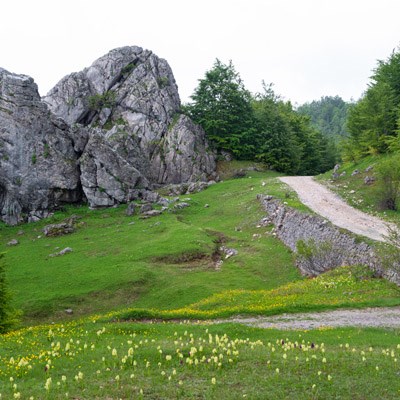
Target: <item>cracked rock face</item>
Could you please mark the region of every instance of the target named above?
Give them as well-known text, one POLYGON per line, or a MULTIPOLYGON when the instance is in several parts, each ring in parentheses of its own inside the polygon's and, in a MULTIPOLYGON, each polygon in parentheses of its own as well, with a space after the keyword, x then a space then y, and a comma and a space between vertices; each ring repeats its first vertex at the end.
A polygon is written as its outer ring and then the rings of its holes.
POLYGON ((51 210, 64 203, 79 202, 86 199, 92 207, 111 206, 144 197, 152 197, 151 188, 168 183, 176 184, 194 181, 205 181, 215 178, 215 156, 209 149, 202 129, 180 113, 181 107, 177 86, 168 63, 151 52, 137 47, 124 47, 111 51, 84 70, 65 77, 42 99, 32 78, 24 75, 17 75, 0 68, 0 218, 8 224, 15 224, 23 220, 35 220, 48 215, 51 210))
POLYGON ((30 77, 22 75, 17 75, 0 68, 0 218, 8 224, 16 224, 24 218, 34 219, 45 215, 49 210, 63 203, 80 201, 82 197, 77 156, 74 150, 68 127, 63 121, 55 117, 41 100, 36 85, 30 77))
POLYGON ((129 200, 129 193, 121 187, 117 188, 118 183, 129 181, 129 186, 136 185, 137 188, 146 188, 153 184, 178 183, 201 180, 206 181, 214 177, 215 172, 215 159, 206 142, 204 131, 188 118, 180 114, 181 106, 176 83, 168 63, 151 52, 138 47, 123 47, 112 51, 95 61, 89 68, 65 77, 43 98, 55 114, 62 118, 70 125, 79 124, 92 128, 89 135, 89 147, 83 150, 81 167, 83 191, 92 206, 116 203, 129 200), (131 172, 122 174, 122 169, 111 171, 111 166, 117 157, 120 167, 131 172))

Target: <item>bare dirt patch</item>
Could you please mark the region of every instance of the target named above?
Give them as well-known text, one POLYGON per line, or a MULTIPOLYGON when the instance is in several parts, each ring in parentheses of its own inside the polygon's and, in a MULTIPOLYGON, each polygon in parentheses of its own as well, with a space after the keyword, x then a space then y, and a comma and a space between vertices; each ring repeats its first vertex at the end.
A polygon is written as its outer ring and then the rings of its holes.
POLYGON ((237 317, 217 322, 235 322, 254 327, 276 329, 290 330, 315 329, 326 327, 330 327, 334 328, 339 327, 369 327, 400 328, 400 307, 387 307, 383 308, 371 308, 344 310, 346 309, 320 312, 292 314, 285 314, 266 317, 262 316, 258 317, 237 317))
POLYGON ((294 177, 281 177, 280 180, 288 185, 296 191, 301 201, 312 210, 330 221, 335 225, 357 234, 379 241, 386 241, 386 238, 389 234, 388 227, 388 223, 378 218, 365 213, 352 207, 342 200, 339 196, 332 192, 324 186, 318 183, 311 176, 296 176, 294 177))

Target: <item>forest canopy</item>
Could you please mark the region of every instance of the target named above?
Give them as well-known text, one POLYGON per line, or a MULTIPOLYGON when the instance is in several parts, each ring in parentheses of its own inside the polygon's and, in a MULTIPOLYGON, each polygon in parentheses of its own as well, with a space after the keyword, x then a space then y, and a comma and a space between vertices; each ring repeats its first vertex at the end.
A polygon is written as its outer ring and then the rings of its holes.
POLYGON ((290 102, 285 101, 276 95, 271 85, 263 83, 261 92, 254 95, 248 91, 232 63, 225 64, 217 59, 214 63, 212 69, 206 72, 204 78, 199 80, 199 84, 191 97, 191 102, 184 107, 185 112, 197 123, 202 126, 211 142, 218 152, 227 151, 231 153, 238 159, 256 160, 265 163, 269 168, 289 174, 317 174, 332 168, 335 163, 336 153, 334 140, 313 126, 309 117, 294 110, 290 102))
POLYGON ((343 157, 347 160, 355 161, 367 155, 384 153, 399 150, 400 148, 400 53, 398 50, 393 52, 385 61, 380 60, 374 71, 367 89, 362 97, 354 106, 350 107, 347 126, 349 133, 349 138, 344 142, 343 149, 343 157))

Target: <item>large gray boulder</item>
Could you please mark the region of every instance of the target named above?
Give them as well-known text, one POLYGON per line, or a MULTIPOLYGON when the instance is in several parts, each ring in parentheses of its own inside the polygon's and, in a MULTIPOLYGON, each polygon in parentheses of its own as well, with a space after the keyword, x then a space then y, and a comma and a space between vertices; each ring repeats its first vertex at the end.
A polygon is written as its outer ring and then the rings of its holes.
POLYGON ((81 200, 82 195, 78 165, 78 157, 74 150, 73 143, 69 135, 69 127, 61 120, 53 115, 41 100, 35 82, 28 76, 14 74, 0 68, 0 218, 8 224, 15 224, 31 215, 39 216, 46 215, 47 211, 65 202, 76 202, 81 200))
POLYGON ((160 185, 215 179, 215 158, 206 141, 204 131, 187 117, 181 114, 181 106, 176 83, 168 63, 151 52, 137 47, 123 47, 112 51, 97 60, 88 68, 65 77, 42 99, 32 78, 0 69, 0 218, 8 224, 15 224, 23 220, 35 220, 48 215, 51 210, 62 204, 87 200, 92 207, 111 206, 137 199, 159 198, 151 189, 160 185))
MULTIPOLYGON (((128 165, 140 172, 150 184, 178 183, 201 180, 206 181, 214 177, 215 171, 215 156, 209 149, 202 129, 180 113, 181 105, 175 80, 168 63, 151 52, 138 47, 124 47, 113 50, 97 60, 88 68, 63 78, 44 98, 52 111, 71 125, 78 124, 95 128, 97 137, 102 136, 104 145, 108 144, 117 155, 128 165)), ((93 152, 89 155, 84 151, 82 155, 93 160, 81 165, 82 173, 93 183, 96 179, 90 179, 91 171, 86 170, 86 165, 100 164, 93 152)), ((84 191, 92 205, 96 205, 98 196, 94 199, 83 184, 84 191)), ((140 178, 138 185, 144 185, 145 180, 140 178)), ((108 192, 108 186, 102 189, 108 192)))

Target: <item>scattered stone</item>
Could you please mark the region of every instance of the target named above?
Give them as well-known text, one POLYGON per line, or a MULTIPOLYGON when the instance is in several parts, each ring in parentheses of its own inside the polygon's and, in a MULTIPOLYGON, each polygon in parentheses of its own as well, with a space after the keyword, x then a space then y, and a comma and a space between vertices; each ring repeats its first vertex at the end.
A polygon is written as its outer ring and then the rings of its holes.
POLYGON ((65 248, 57 253, 50 254, 49 256, 51 257, 55 257, 64 255, 73 251, 72 248, 68 247, 65 248))
POLYGON ((225 254, 225 259, 227 259, 238 254, 238 251, 236 249, 225 247, 227 246, 221 246, 219 249, 221 252, 225 254))
POLYGON ((143 192, 142 196, 143 200, 144 200, 151 203, 157 203, 161 198, 159 194, 155 192, 147 190, 143 192))
POLYGON ((19 244, 19 241, 17 239, 13 239, 7 243, 7 246, 15 246, 19 244))
POLYGON ((64 222, 65 223, 55 224, 51 224, 44 227, 43 230, 45 236, 49 237, 53 237, 60 236, 72 233, 74 232, 74 228, 71 224, 64 222))
POLYGON ((372 176, 366 176, 364 179, 364 184, 369 185, 373 184, 375 182, 375 178, 372 176))
POLYGON ((344 171, 338 176, 343 177, 346 175, 346 171, 344 171))
POLYGON ((72 315, 73 314, 73 310, 69 308, 67 309, 65 309, 64 312, 68 315, 72 315))
POLYGON ((146 203, 147 204, 143 204, 140 209, 140 214, 144 214, 152 210, 153 210, 153 208, 152 204, 146 203))
POLYGON ((340 175, 339 175, 338 171, 340 167, 340 164, 336 164, 334 167, 332 175, 332 177, 334 180, 338 179, 340 175))
POLYGON ((350 190, 349 192, 350 194, 354 194, 355 192, 355 190, 350 190))
POLYGON ((263 227, 271 225, 271 221, 269 217, 266 217, 262 218, 259 222, 256 227, 258 228, 259 227, 263 227))
POLYGON ((150 217, 154 217, 162 214, 161 210, 149 210, 149 211, 142 213, 141 217, 139 218, 145 219, 150 217))
POLYGON ((190 204, 186 202, 180 202, 174 205, 174 209, 181 209, 185 208, 190 207, 190 204))
POLYGON ((68 224, 73 226, 76 225, 78 220, 82 219, 82 216, 81 216, 74 214, 64 220, 64 222, 68 224))
POLYGON ((373 166, 372 165, 368 166, 365 170, 366 173, 367 171, 367 173, 371 171, 373 168, 373 166))
POLYGON ((207 188, 209 187, 208 182, 194 182, 189 184, 188 188, 186 193, 189 194, 198 192, 202 191, 207 188))
POLYGON ((204 206, 204 208, 209 208, 210 207, 208 203, 207 202, 204 206))
POLYGON ((207 182, 205 181, 196 182, 179 184, 171 185, 167 186, 168 191, 170 196, 176 195, 180 195, 196 193, 204 190, 210 186, 216 183, 216 181, 212 180, 207 182))
POLYGON ((221 158, 226 161, 231 161, 233 160, 233 156, 230 152, 225 150, 221 150, 220 153, 221 158))
POLYGON ((261 234, 253 234, 252 237, 254 240, 257 239, 261 238, 261 234))
POLYGON ((164 207, 168 208, 169 204, 170 204, 168 200, 164 198, 162 198, 156 203, 159 205, 163 207, 164 207))
POLYGON ((17 233, 17 235, 21 236, 25 234, 26 233, 22 230, 19 230, 17 233))
POLYGON ((136 204, 132 202, 130 202, 126 210, 126 215, 129 216, 133 216, 135 214, 136 204))
POLYGON ((352 176, 353 176, 357 175, 361 172, 357 169, 353 171, 351 175, 352 176))

